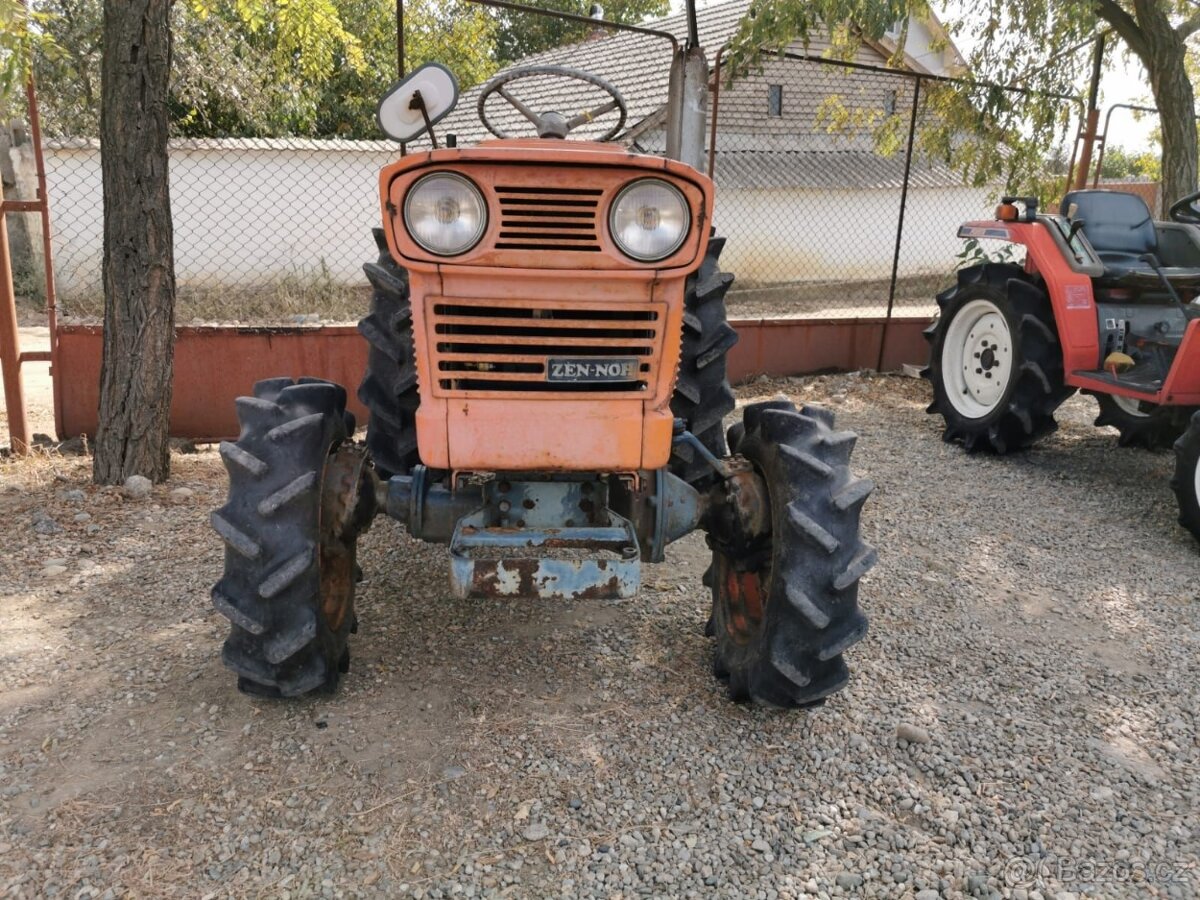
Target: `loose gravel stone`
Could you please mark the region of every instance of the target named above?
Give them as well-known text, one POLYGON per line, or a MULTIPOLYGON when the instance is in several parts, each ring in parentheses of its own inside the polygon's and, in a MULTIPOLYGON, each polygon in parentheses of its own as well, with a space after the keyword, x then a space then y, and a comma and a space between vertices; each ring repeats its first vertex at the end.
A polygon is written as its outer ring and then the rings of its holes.
POLYGON ((902 723, 897 726, 896 733, 897 739, 916 744, 926 744, 930 742, 931 736, 927 730, 918 726, 908 723, 902 723))
POLYGON ((743 402, 784 393, 804 404, 839 400, 838 425, 860 433, 853 466, 880 486, 863 510, 864 537, 881 552, 860 593, 872 630, 847 656, 853 680, 819 709, 788 714, 732 704, 710 672, 706 543, 698 533, 668 548, 666 563, 643 567, 643 591, 633 602, 458 601, 448 588, 446 548, 414 542, 383 518, 362 537, 351 667, 336 695, 286 701, 241 696, 219 657, 228 628, 209 600, 225 551, 205 521, 227 489, 217 449, 172 456, 172 479, 195 492, 189 502, 128 503, 119 490, 92 487, 87 457, 1 463, 1 510, 0 597, 0 895, 10 898, 117 896, 715 898, 774 900, 891 897, 1045 900, 1066 892, 1086 897, 1191 897, 1200 860, 1196 658, 1200 658, 1200 552, 1175 522, 1170 453, 1117 452, 1113 432, 1094 428, 1095 401, 1075 396, 1060 411, 1061 430, 1013 459, 971 456, 941 442, 938 420, 924 414, 929 387, 919 380, 845 375, 758 383, 738 391, 743 402), (1162 866, 1158 882, 1083 881, 1085 865, 1162 866), (68 524, 85 503, 92 520, 45 536, 34 531, 35 513, 68 524), (899 735, 905 723, 928 732, 926 744, 899 735), (43 578, 51 561, 66 571, 43 578))
POLYGON ((545 824, 540 822, 529 825, 523 830, 522 834, 525 839, 532 842, 541 841, 547 838, 549 834, 549 829, 545 824))
POLYGON ((137 500, 144 499, 150 495, 152 490, 152 483, 150 479, 140 475, 133 475, 126 479, 122 489, 125 496, 137 500))

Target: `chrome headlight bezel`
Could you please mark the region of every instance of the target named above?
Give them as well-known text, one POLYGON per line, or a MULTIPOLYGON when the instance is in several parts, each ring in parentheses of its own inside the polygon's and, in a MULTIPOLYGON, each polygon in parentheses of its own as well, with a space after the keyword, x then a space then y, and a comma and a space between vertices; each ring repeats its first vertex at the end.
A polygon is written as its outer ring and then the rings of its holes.
POLYGON ((692 212, 686 197, 678 187, 665 179, 654 177, 642 177, 629 182, 617 193, 610 204, 607 221, 610 236, 617 247, 624 255, 639 262, 658 262, 668 258, 677 253, 687 240, 692 222, 692 212), (639 188, 649 186, 665 189, 678 200, 681 224, 678 232, 665 252, 641 253, 623 244, 615 219, 620 210, 622 201, 627 199, 629 194, 639 188))
POLYGON ((433 255, 440 257, 451 257, 460 256, 468 252, 478 245, 488 228, 488 206, 482 191, 471 179, 459 173, 445 170, 440 170, 425 174, 412 183, 407 190, 403 205, 403 221, 409 236, 420 248, 433 255), (422 239, 413 225, 412 206, 421 189, 436 179, 446 179, 457 182, 465 187, 478 206, 478 224, 467 241, 463 242, 451 249, 437 247, 422 239))

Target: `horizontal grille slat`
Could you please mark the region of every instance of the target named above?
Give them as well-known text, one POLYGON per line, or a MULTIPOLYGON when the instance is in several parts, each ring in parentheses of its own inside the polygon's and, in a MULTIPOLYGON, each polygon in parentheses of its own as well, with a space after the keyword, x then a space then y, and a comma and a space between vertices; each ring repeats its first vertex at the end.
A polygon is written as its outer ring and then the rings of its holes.
POLYGON ((524 393, 540 396, 591 394, 616 395, 643 394, 653 389, 656 380, 665 308, 660 304, 632 303, 577 305, 510 300, 491 301, 430 298, 428 325, 438 388, 448 392, 502 392, 507 396, 524 393), (587 372, 579 380, 552 380, 551 370, 561 370, 564 360, 570 373, 587 372))
POLYGON ((500 204, 501 218, 496 249, 524 250, 533 249, 552 251, 600 252, 597 227, 598 207, 603 191, 599 189, 571 188, 511 187, 496 186, 495 191, 500 204))

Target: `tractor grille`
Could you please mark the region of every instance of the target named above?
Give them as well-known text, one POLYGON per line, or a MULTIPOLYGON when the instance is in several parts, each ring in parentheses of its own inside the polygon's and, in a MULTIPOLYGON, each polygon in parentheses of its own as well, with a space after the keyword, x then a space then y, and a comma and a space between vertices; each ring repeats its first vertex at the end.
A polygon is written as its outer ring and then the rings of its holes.
POLYGON ((586 305, 552 302, 466 300, 430 297, 428 319, 436 381, 442 392, 480 391, 543 396, 590 394, 627 395, 650 392, 657 378, 666 306, 658 303, 609 303, 586 305), (590 363, 622 372, 618 379, 561 381, 551 379, 551 371, 561 372, 566 359, 571 370, 588 370, 590 363))
POLYGON ((501 208, 501 220, 496 249, 592 252, 600 252, 597 228, 597 211, 602 189, 518 187, 496 187, 495 191, 501 208))

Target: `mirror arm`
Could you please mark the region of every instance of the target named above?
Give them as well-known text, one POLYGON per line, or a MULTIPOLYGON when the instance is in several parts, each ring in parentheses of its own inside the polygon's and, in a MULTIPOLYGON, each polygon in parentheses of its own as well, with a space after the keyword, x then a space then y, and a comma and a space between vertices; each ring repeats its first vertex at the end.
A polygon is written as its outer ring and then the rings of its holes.
POLYGON ((409 105, 409 109, 417 109, 420 111, 431 140, 432 149, 436 150, 439 149, 437 139, 429 116, 427 107, 421 94, 420 90, 415 90, 409 105))

